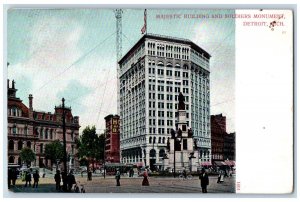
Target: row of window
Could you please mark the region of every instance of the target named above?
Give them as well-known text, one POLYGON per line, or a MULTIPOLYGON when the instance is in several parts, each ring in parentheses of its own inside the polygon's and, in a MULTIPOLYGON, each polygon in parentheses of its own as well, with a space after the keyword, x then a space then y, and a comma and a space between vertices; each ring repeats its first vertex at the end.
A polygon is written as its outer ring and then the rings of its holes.
MULTIPOLYGON (((165 143, 165 139, 166 141, 165 137, 158 137, 158 143, 166 144, 165 143)), ((153 137, 151 135, 149 138, 149 142, 150 144, 155 143, 156 143, 156 137, 151 138, 153 137)))
POLYGON ((8 108, 8 116, 10 116, 21 117, 22 115, 22 110, 16 107, 11 107, 13 108, 8 108))
MULTIPOLYGON (((27 141, 25 145, 23 144, 25 143, 21 140, 20 139, 17 143, 17 148, 15 149, 15 142, 13 140, 9 140, 8 145, 8 149, 11 150, 16 150, 17 149, 18 151, 23 150, 21 149, 25 147, 23 146, 29 147, 27 148, 31 148, 32 146, 31 141, 27 141)), ((42 153, 44 153, 44 144, 40 143, 42 144, 39 144, 41 154, 42 153)), ((74 153, 75 146, 71 145, 71 151, 73 155, 74 153)), ((36 146, 35 148, 36 145, 34 145, 33 149, 35 153, 36 150, 36 146)))
POLYGON ((12 127, 8 127, 8 133, 10 134, 17 135, 15 134, 20 134, 20 135, 22 134, 27 135, 28 133, 28 128, 26 126, 23 128, 24 127, 20 128, 15 125, 12 127))
MULTIPOLYGON (((179 71, 166 70, 166 76, 173 76, 173 72, 174 72, 174 76, 177 77, 181 77, 181 72, 179 71)), ((164 70, 162 69, 157 69, 157 75, 163 76, 164 74, 164 70)), ((150 74, 155 74, 155 68, 153 68, 149 67, 148 72, 150 74)), ((189 77, 188 72, 183 72, 182 76, 183 78, 187 78, 189 77)))

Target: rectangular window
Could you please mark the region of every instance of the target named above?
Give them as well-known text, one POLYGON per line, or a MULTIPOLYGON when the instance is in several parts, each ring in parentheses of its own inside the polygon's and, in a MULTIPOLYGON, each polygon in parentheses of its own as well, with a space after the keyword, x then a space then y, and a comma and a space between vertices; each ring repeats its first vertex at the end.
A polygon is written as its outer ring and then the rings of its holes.
POLYGON ((187 139, 183 139, 183 150, 187 150, 187 139))

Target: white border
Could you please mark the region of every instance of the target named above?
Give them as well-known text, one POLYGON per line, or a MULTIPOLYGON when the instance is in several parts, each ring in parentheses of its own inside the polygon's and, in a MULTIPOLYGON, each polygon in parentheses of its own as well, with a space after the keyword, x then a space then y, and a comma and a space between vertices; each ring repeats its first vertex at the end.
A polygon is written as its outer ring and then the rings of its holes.
MULTIPOLYGON (((95 4, 100 2, 98 0, 82 1, 76 1, 76 2, 68 0, 46 0, 42 2, 45 4, 49 3, 62 4, 72 3, 73 4, 95 4)), ((14 0, 5 0, 1 3, 3 4, 18 4, 30 3, 41 4, 41 1, 35 0, 30 1, 14 0)), ((266 200, 279 201, 283 200, 286 201, 286 198, 282 199, 283 198, 272 198, 276 196, 272 195, 264 195, 266 196, 260 195, 251 195, 251 197, 259 197, 259 198, 264 197, 273 197, 270 199, 264 199, 266 200)), ((205 7, 215 7, 210 4, 218 3, 219 5, 223 3, 223 2, 213 0, 211 1, 205 0, 207 1, 201 1, 201 3, 206 3, 211 5, 205 5, 205 7)), ((276 3, 276 1, 266 1, 254 0, 250 2, 253 3, 260 4, 271 3, 276 3)), ((103 3, 116 4, 122 4, 124 3, 120 0, 118 1, 114 0, 110 0, 103 3)), ((297 0, 289 0, 285 1, 281 1, 278 3, 293 4, 297 4, 297 0)), ((166 1, 156 0, 152 0, 151 3, 169 3, 166 1)), ((244 197, 250 197, 248 194, 248 196, 242 195, 236 195, 236 197, 242 197, 244 201, 249 200, 253 200, 251 199, 245 199, 244 197)), ((223 198, 219 200, 225 201, 240 200, 242 199, 235 199, 231 198, 229 199, 223 198)), ((242 4, 248 4, 236 0, 230 2, 231 4, 235 3, 242 4)), ((3 28, 3 15, 1 15, 0 26, 2 30, 3 28)), ((183 4, 195 3, 194 1, 190 0, 186 0, 183 4)), ((3 89, 3 87, 6 83, 6 81, 2 81, 4 82, 0 82, 0 88, 3 89)), ((135 1, 126 1, 126 3, 139 3, 141 2, 135 1)), ((0 62, 2 69, 3 67, 3 57, 1 57, 0 62)), ((3 38, 1 36, 0 42, 0 46, 1 44, 3 48, 3 38)), ((1 170, 3 174, 3 163, 1 160, 1 170)), ((204 199, 210 201, 214 200, 214 201, 219 199, 204 199)), ((3 7, 0 8, 1 14, 3 14, 3 7)), ((0 129, 2 129, 1 131, 5 131, 3 130, 3 126, 1 123, 0 129)), ((3 116, 0 116, 1 118, 0 119, 3 124, 3 116)), ((1 188, 0 186, 1 192, 3 189, 3 184, 1 184, 1 188)), ((3 105, 1 108, 1 115, 3 112, 3 105)), ((143 199, 143 201, 152 200, 150 199, 143 199)), ((172 1, 171 3, 179 3, 178 1, 176 2, 172 1)), ((3 91, 1 91, 2 99, 3 97, 3 91)), ((45 200, 54 200, 52 199, 42 199, 45 200)), ((31 5, 26 5, 27 7, 31 7, 31 5)), ((58 7, 54 5, 53 5, 50 7, 58 7)), ((128 200, 132 201, 135 199, 130 199, 128 200)), ((298 19, 297 24, 298 26, 299 21, 298 19)), ((290 196, 292 197, 296 197, 295 194, 294 196, 290 196)), ((7 200, 13 200, 11 199, 4 199, 7 200)), ((48 5, 44 7, 49 7, 49 5, 48 5)), ((251 7, 254 5, 248 5, 251 7)), ((278 8, 281 5, 277 5, 278 8)), ((75 199, 76 200, 74 201, 79 200, 81 199, 75 199)), ((179 6, 174 6, 177 7, 181 7, 179 6)), ((146 3, 148 2, 144 2, 142 3, 146 3)), ((2 175, 0 179, 2 179, 2 175)), ((297 189, 298 191, 298 187, 296 187, 297 189)), ((280 196, 278 197, 282 197, 284 196, 280 196)), ((96 6, 99 7, 99 5, 96 6)), ((172 7, 174 7, 173 4, 172 7)), ((81 6, 83 5, 78 5, 81 6)), ((240 6, 242 5, 237 5, 240 6)), ((184 6, 187 7, 189 6, 184 6)), ((2 32, 3 34, 3 29, 2 32)), ((2 149, 1 152, 3 151, 2 149)), ((93 199, 88 199, 91 200, 93 199)))

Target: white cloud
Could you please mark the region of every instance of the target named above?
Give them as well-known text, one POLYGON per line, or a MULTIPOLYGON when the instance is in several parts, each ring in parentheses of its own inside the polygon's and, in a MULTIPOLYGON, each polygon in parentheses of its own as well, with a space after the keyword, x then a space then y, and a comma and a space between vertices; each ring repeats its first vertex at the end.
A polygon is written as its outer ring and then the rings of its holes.
MULTIPOLYGON (((61 98, 57 98, 57 93, 66 88, 71 80, 76 80, 82 85, 93 89, 92 93, 85 96, 76 98, 73 102, 66 100, 66 106, 72 105, 73 115, 80 115, 80 120, 81 130, 87 125, 96 125, 97 128, 104 128, 104 117, 108 115, 106 111, 116 113, 117 96, 116 95, 116 65, 111 56, 115 53, 110 53, 110 57, 104 56, 97 52, 87 55, 71 67, 69 66, 83 56, 87 52, 82 52, 78 44, 79 38, 84 36, 84 31, 80 25, 71 20, 73 19, 61 21, 59 18, 53 17, 52 18, 39 20, 32 29, 32 39, 34 39, 30 44, 30 56, 26 62, 10 65, 8 71, 8 78, 13 79, 17 82, 16 87, 21 90, 22 86, 17 86, 19 79, 29 78, 32 83, 31 87, 27 93, 33 93, 34 99, 33 103, 34 109, 53 112, 55 105, 61 104, 61 98), (66 23, 70 27, 74 27, 71 29, 64 29, 66 23), (97 120, 100 107, 103 111, 97 120), (67 68, 69 68, 62 74, 58 74, 67 68), (83 113, 76 114, 76 110, 83 113), (106 80, 107 82, 106 89, 104 92, 106 80)), ((28 103, 27 99, 28 95, 19 95, 26 105, 28 103)), ((94 47, 87 47, 86 50, 90 50, 94 47)))

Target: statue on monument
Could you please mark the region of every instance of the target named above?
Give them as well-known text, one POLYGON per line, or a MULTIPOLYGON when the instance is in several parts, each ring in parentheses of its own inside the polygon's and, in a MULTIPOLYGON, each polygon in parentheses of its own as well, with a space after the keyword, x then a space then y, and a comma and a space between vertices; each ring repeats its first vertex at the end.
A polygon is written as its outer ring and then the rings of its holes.
POLYGON ((178 98, 179 103, 178 106, 178 110, 185 110, 185 108, 184 97, 182 93, 180 91, 178 98))
POLYGON ((189 129, 188 130, 188 137, 191 138, 193 137, 193 133, 191 128, 189 129))
POLYGON ((175 137, 176 133, 174 129, 171 129, 171 138, 174 139, 175 139, 175 137))

